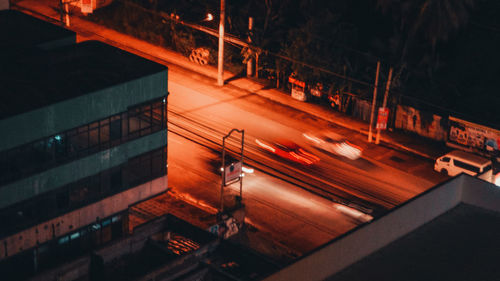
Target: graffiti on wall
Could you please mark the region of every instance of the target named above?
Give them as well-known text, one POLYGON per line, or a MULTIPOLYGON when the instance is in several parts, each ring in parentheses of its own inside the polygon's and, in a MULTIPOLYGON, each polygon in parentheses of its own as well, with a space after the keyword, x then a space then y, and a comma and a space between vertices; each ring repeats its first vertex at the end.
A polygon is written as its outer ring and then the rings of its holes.
POLYGON ((448 142, 452 144, 456 144, 471 149, 476 150, 483 153, 490 154, 498 153, 500 145, 500 131, 488 127, 463 120, 449 116, 450 124, 450 128, 448 142))

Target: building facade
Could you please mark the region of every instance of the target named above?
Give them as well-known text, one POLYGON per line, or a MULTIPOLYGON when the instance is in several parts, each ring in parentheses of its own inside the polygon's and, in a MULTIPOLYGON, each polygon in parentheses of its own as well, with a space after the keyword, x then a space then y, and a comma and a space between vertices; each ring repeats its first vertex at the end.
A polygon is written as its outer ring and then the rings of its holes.
POLYGON ((126 222, 122 214, 132 204, 163 192, 167 189, 167 71, 166 67, 96 41, 68 44, 53 44, 51 48, 49 42, 68 42, 67 30, 59 30, 48 23, 39 23, 18 12, 8 10, 1 13, 0 18, 18 29, 3 32, 9 44, 0 45, 5 63, 0 67, 3 103, 0 107, 0 129, 2 133, 0 140, 0 271, 16 280, 26 278, 48 268, 53 264, 88 251, 124 235, 126 222), (33 35, 37 40, 19 40, 15 34, 27 37, 36 30, 51 30, 45 42, 37 33, 33 35))

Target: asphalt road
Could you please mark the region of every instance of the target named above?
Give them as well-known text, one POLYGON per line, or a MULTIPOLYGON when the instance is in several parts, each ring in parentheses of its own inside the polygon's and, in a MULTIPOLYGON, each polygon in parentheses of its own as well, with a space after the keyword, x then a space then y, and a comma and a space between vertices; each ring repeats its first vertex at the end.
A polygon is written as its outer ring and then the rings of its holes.
MULTIPOLYGON (((311 116, 302 115, 299 119, 293 110, 282 105, 270 102, 259 96, 251 93, 222 90, 209 84, 197 83, 190 76, 169 80, 169 122, 173 122, 172 131, 180 128, 211 140, 213 143, 222 142, 222 137, 233 128, 245 129, 245 157, 250 163, 257 162, 307 184, 311 184, 320 190, 342 199, 351 201, 357 198, 362 202, 381 208, 390 209, 436 184, 430 181, 385 164, 373 157, 370 146, 354 133, 334 127, 311 116), (367 155, 359 159, 355 160, 322 152, 308 145, 301 133, 319 130, 333 130, 342 133, 366 151, 367 155), (266 152, 259 150, 255 144, 256 138, 265 140, 282 139, 292 140, 321 158, 320 163, 310 166, 304 166, 284 160, 266 152)), ((415 161, 415 165, 425 165, 421 159, 386 149, 382 152, 391 159, 403 159, 407 162, 415 161)), ((238 140, 231 147, 235 151, 238 140)))
MULTIPOLYGON (((221 138, 233 128, 245 129, 245 161, 259 169, 253 174, 245 175, 243 183, 243 201, 246 205, 248 222, 277 242, 286 246, 301 254, 317 247, 364 222, 363 218, 357 210, 358 204, 375 208, 389 209, 405 201, 435 184, 431 181, 396 168, 387 161, 395 161, 399 163, 413 163, 408 171, 429 168, 431 164, 415 156, 379 147, 375 150, 356 133, 314 120, 314 116, 298 116, 286 106, 272 103, 254 94, 216 87, 211 83, 203 83, 197 75, 180 74, 171 69, 169 84, 169 185, 215 208, 219 207, 220 176, 214 163, 220 156, 221 138), (321 152, 308 146, 302 136, 302 132, 314 130, 318 127, 334 129, 365 149, 366 155, 360 159, 353 160, 321 152), (320 164, 310 167, 306 167, 285 161, 256 148, 255 137, 267 139, 280 138, 292 139, 320 157, 320 164), (310 192, 311 182, 318 184, 329 192, 310 192), (354 208, 343 209, 344 205, 335 203, 336 199, 345 204, 355 203, 354 208)), ((239 193, 239 184, 234 184, 227 188, 225 200, 239 193)), ((240 141, 235 133, 235 138, 228 141, 228 147, 235 152, 240 141)))

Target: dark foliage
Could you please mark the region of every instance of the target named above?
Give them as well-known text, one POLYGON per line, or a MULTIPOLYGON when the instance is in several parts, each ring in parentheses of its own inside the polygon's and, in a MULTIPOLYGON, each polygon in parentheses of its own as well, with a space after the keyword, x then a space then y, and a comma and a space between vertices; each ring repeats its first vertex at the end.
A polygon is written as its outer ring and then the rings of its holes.
MULTIPOLYGON (((406 97, 394 99, 416 107, 426 106, 429 111, 453 115, 458 112, 500 124, 500 116, 494 112, 500 104, 500 95, 495 95, 496 77, 500 63, 500 25, 497 14, 500 9, 500 2, 496 0, 327 0, 232 0, 226 2, 226 32, 243 39, 251 38, 252 44, 263 51, 259 56, 259 67, 264 76, 278 76, 284 79, 293 72, 301 79, 311 82, 321 81, 337 89, 349 88, 354 94, 369 94, 369 88, 355 81, 373 84, 377 59, 381 61, 380 84, 384 85, 390 65, 394 68, 391 94, 406 97), (253 32, 248 32, 248 16, 255 18, 253 32), (347 76, 351 80, 341 79, 331 73, 347 76)), ((213 63, 216 56, 217 38, 184 27, 169 19, 165 19, 165 15, 177 15, 184 21, 217 28, 220 0, 116 0, 111 6, 96 11, 91 18, 138 37, 189 55, 193 48, 206 47, 211 51, 213 63), (202 22, 208 12, 216 16, 212 22, 202 22)), ((237 73, 243 69, 242 62, 256 54, 228 44, 226 63, 237 73)))

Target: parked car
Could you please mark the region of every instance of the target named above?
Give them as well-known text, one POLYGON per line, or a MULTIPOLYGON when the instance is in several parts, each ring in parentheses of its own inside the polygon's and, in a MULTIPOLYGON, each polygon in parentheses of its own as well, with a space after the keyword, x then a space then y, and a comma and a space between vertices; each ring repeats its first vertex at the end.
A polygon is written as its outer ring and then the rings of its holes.
POLYGON ((322 150, 338 155, 345 157, 352 160, 356 160, 362 156, 362 148, 358 146, 353 144, 346 139, 342 136, 338 134, 332 132, 326 131, 322 131, 317 133, 304 133, 303 135, 309 143, 315 147, 322 150))
POLYGON ((478 174, 481 174, 492 169, 492 162, 489 160, 473 154, 457 150, 455 150, 436 159, 434 170, 447 175, 451 176, 455 176, 463 172, 464 173, 474 176, 478 174))
POLYGON ((305 165, 311 165, 316 163, 320 161, 320 158, 313 154, 307 151, 295 143, 291 141, 286 140, 282 140, 270 142, 264 141, 265 140, 255 139, 256 143, 260 147, 273 154, 285 159, 298 163, 305 165))

